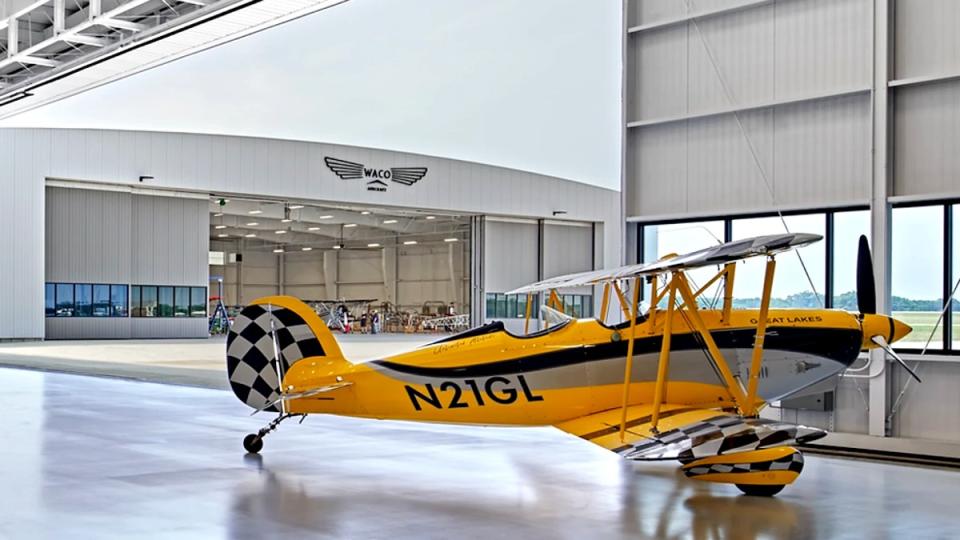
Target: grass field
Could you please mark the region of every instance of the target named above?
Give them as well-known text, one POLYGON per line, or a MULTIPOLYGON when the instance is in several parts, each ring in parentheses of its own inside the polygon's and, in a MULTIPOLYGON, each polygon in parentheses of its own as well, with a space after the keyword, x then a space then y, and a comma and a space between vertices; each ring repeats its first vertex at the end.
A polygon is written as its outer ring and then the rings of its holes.
MULTIPOLYGON (((895 345, 899 348, 922 348, 933 330, 939 316, 938 312, 902 312, 893 312, 893 316, 898 319, 909 325, 913 328, 913 332, 904 339, 895 345)), ((943 333, 943 322, 937 328, 930 343, 930 349, 938 349, 942 348, 943 333)), ((955 323, 952 328, 954 338, 960 337, 960 324, 955 323)))

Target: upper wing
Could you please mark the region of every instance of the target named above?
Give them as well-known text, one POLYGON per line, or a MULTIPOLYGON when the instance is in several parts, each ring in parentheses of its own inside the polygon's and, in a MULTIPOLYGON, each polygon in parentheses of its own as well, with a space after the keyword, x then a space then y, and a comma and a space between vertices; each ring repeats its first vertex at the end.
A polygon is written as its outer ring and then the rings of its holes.
POLYGON ((719 410, 679 404, 663 404, 661 408, 658 434, 652 433, 650 424, 652 407, 648 404, 629 407, 627 413, 626 432, 622 441, 619 435, 622 408, 617 408, 570 420, 555 426, 560 429, 613 451, 628 459, 637 460, 691 460, 711 456, 802 443, 818 439, 827 434, 822 430, 761 418, 746 418, 719 410))
POLYGON ((393 181, 407 185, 411 185, 422 179, 426 174, 428 169, 425 167, 399 167, 395 168, 391 168, 391 178, 393 181))
POLYGON ((325 162, 330 169, 338 176, 342 179, 359 179, 363 177, 363 165, 361 164, 330 157, 325 157, 325 162))
POLYGON ((532 293, 554 289, 575 287, 646 275, 660 274, 669 271, 719 265, 757 256, 769 256, 801 247, 823 239, 820 235, 801 233, 790 233, 755 237, 726 243, 652 263, 630 265, 609 269, 585 272, 555 277, 510 291, 505 294, 519 294, 532 293))

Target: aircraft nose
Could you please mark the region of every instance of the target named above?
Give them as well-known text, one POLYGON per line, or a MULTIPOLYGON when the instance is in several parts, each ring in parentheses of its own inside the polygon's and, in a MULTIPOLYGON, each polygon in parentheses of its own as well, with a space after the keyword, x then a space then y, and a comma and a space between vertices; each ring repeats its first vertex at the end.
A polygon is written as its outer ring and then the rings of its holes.
POLYGON ((863 341, 862 345, 864 349, 874 348, 875 344, 870 340, 876 335, 882 336, 887 343, 892 343, 901 339, 910 333, 912 329, 909 325, 889 316, 876 314, 865 314, 862 319, 863 341))

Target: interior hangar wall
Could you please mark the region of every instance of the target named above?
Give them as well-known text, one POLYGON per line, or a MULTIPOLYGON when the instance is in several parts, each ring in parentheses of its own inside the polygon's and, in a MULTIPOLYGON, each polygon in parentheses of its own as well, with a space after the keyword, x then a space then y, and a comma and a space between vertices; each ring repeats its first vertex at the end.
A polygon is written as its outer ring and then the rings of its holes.
MULTIPOLYGON (((854 205, 871 206, 872 243, 882 309, 889 309, 891 268, 889 215, 892 205, 960 199, 960 157, 956 142, 960 127, 960 3, 953 0, 717 0, 694 2, 666 0, 630 0, 626 1, 624 54, 625 140, 624 199, 626 218, 640 223, 771 211, 777 209, 821 209, 854 205), (768 190, 759 172, 763 168, 771 184, 768 190)), ((953 356, 929 356, 920 368, 938 379, 935 389, 912 387, 900 397, 904 376, 892 367, 865 379, 844 378, 838 383, 834 413, 783 410, 784 418, 850 433, 960 441, 955 415, 942 404, 956 402, 949 390, 960 384, 960 365, 953 356)))
MULTIPOLYGON (((111 191, 58 187, 47 187, 45 206, 45 282, 141 285, 204 286, 207 280, 209 214, 206 199, 145 195, 125 191, 111 191)), ((45 317, 46 339, 105 339, 207 337, 207 322, 205 318, 145 318, 127 317, 45 317)))

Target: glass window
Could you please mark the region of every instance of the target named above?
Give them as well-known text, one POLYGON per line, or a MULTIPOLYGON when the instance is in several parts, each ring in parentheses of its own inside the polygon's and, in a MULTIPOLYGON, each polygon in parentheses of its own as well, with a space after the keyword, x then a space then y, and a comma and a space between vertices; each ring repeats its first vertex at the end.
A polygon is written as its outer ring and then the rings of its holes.
MULTIPOLYGON (((683 254, 722 244, 724 240, 724 221, 717 220, 661 225, 647 225, 643 227, 643 262, 652 263, 669 254, 683 254)), ((713 277, 717 270, 711 267, 698 269, 687 272, 687 276, 694 291, 713 277)), ((714 298, 719 282, 702 294, 701 299, 714 298)), ((641 292, 643 298, 649 300, 651 297, 648 284, 641 292)), ((666 307, 666 299, 664 299, 661 306, 666 307)), ((630 295, 624 291, 629 300, 630 295)))
POLYGON ((56 312, 55 293, 55 284, 51 283, 45 283, 45 316, 50 317, 55 316, 56 312))
POLYGON ((496 315, 496 293, 486 293, 486 318, 494 318, 496 315))
POLYGON ((866 210, 856 211, 838 212, 834 214, 833 237, 833 292, 832 307, 856 312, 858 309, 856 295, 856 268, 860 235, 866 235, 870 240, 870 212, 866 210))
POLYGON ((583 317, 593 317, 593 295, 588 295, 583 297, 583 317))
POLYGON ((204 287, 191 287, 190 314, 191 317, 207 317, 207 289, 204 287))
POLYGON ((575 317, 582 317, 582 295, 575 295, 572 299, 572 303, 571 310, 575 317))
POLYGON ((158 316, 157 287, 147 286, 139 287, 141 298, 140 308, 141 312, 140 317, 154 317, 158 316))
POLYGON ((954 204, 952 208, 952 266, 953 274, 950 286, 954 291, 951 301, 952 320, 951 331, 952 341, 951 348, 955 350, 960 350, 960 287, 957 286, 960 281, 960 204, 954 204))
POLYGON ((894 208, 892 212, 891 231, 892 236, 891 257, 892 263, 891 274, 892 314, 913 328, 913 332, 893 346, 900 348, 922 348, 931 334, 930 349, 942 349, 942 329, 934 327, 942 306, 943 282, 943 206, 918 207, 894 208))
POLYGON ((92 285, 88 284, 75 284, 75 293, 76 311, 75 316, 84 317, 88 317, 92 316, 92 285))
POLYGON ((518 315, 518 302, 517 295, 509 295, 508 302, 508 317, 512 318, 516 318, 518 315))
POLYGON ((131 317, 141 317, 145 316, 141 303, 141 286, 131 286, 131 297, 130 301, 131 317))
POLYGON ((111 316, 118 317, 125 317, 128 315, 127 296, 127 285, 110 285, 111 316))
MULTIPOLYGON (((825 284, 826 244, 821 241, 777 257, 770 308, 821 308, 825 284), (811 288, 810 279, 816 288, 816 296, 811 288), (810 276, 809 281, 804 270, 804 264, 810 276)), ((765 270, 765 258, 755 257, 737 264, 734 297, 734 308, 758 308, 762 294, 765 270)), ((772 217, 737 219, 732 221, 732 240, 764 235, 784 233, 784 226, 778 215, 772 217)), ((790 231, 824 235, 826 226, 825 214, 804 214, 784 217, 790 231)))
POLYGON ((56 317, 70 317, 74 316, 75 307, 74 300, 74 288, 73 284, 56 284, 56 317))
POLYGON ((165 286, 158 288, 158 308, 157 317, 173 317, 174 293, 174 287, 165 286))
POLYGON ((110 293, 110 286, 108 285, 95 284, 93 287, 93 302, 92 315, 96 317, 107 317, 111 316, 110 293))
POLYGON ((506 295, 497 293, 497 303, 496 316, 499 318, 506 318, 507 304, 506 295))
MULTIPOLYGON (((517 303, 517 310, 519 318, 526 318, 527 302, 527 295, 523 294, 518 296, 517 303)), ((531 313, 531 319, 536 315, 531 313)))
POLYGON ((185 317, 189 316, 190 304, 190 287, 176 287, 174 293, 174 309, 173 316, 178 317, 185 317))

